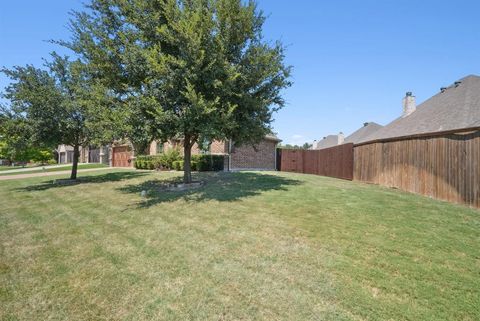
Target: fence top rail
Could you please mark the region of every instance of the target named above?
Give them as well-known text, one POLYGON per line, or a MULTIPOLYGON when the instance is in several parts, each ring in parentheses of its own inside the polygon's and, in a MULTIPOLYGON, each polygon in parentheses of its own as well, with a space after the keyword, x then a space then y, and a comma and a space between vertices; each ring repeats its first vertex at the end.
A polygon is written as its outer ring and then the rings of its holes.
POLYGON ((434 132, 417 134, 411 135, 401 136, 389 138, 377 139, 360 143, 354 144, 354 147, 356 147, 376 143, 380 143, 397 141, 402 140, 413 139, 418 138, 435 137, 449 134, 462 133, 466 134, 475 132, 480 130, 479 126, 475 127, 465 128, 459 129, 449 130, 434 132))
POLYGON ((324 151, 326 152, 340 148, 344 148, 348 146, 354 147, 353 146, 355 145, 352 143, 347 143, 339 145, 321 149, 303 149, 297 148, 299 149, 287 148, 276 148, 283 151, 304 152, 315 152, 324 151))

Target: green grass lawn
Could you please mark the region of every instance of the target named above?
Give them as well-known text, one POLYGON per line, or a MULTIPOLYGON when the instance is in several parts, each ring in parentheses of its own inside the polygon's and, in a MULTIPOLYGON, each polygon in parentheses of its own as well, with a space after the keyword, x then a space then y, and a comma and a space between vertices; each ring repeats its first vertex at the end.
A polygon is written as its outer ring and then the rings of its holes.
MULTIPOLYGON (((42 166, 39 166, 39 169, 37 170, 22 171, 9 173, 4 171, 0 172, 0 176, 7 175, 19 175, 28 174, 41 173, 50 172, 63 171, 67 171, 71 170, 71 165, 69 166, 64 166, 56 168, 50 168, 42 169, 42 166)), ((88 169, 101 168, 108 167, 108 165, 95 163, 92 163, 88 164, 78 164, 78 169, 88 169)), ((18 168, 11 168, 10 166, 10 169, 20 169, 18 168)))
POLYGON ((37 165, 20 166, 10 166, 0 165, 0 172, 2 171, 6 171, 14 169, 16 169, 29 168, 39 166, 37 165))
POLYGON ((0 182, 0 320, 361 320, 480 320, 480 211, 376 186, 315 176, 285 173, 241 173, 203 174, 195 177, 208 181, 204 187, 187 192, 166 192, 159 189, 160 182, 179 176, 175 173, 157 173, 126 171, 83 174, 80 185, 58 186, 43 178, 0 182), (140 196, 142 190, 149 191, 145 199, 140 196))

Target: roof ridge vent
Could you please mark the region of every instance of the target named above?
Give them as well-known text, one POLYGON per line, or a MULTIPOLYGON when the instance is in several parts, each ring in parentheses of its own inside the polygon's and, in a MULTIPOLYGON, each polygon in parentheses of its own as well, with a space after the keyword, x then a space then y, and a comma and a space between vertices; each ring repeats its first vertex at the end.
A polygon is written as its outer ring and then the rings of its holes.
POLYGON ((447 89, 447 87, 441 87, 440 89, 441 93, 444 93, 447 89))
POLYGON ((455 81, 457 82, 454 82, 455 87, 457 87, 463 82, 459 81, 455 81))

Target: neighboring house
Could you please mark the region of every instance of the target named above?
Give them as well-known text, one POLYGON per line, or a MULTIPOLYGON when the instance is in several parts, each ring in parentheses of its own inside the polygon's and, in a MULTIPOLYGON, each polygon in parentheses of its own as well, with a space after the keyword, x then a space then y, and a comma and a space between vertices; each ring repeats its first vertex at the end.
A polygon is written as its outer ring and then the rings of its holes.
MULTIPOLYGON (((80 147, 80 152, 79 163, 100 163, 109 164, 109 146, 103 146, 98 148, 94 147, 80 147)), ((73 162, 73 147, 68 145, 59 145, 56 151, 58 154, 58 160, 57 160, 59 164, 68 164, 73 162)))
POLYGON ((344 142, 344 135, 341 131, 338 135, 329 135, 323 138, 322 140, 313 142, 312 150, 318 150, 332 147, 343 144, 344 142))
POLYGON ((382 126, 374 122, 366 122, 362 127, 347 137, 345 138, 344 143, 351 143, 355 144, 360 142, 364 140, 367 137, 374 134, 376 132, 384 126, 382 126))
POLYGON ((73 161, 73 147, 68 145, 59 145, 57 149, 58 157, 58 163, 61 164, 65 164, 72 163, 73 161))
POLYGON ((361 181, 392 187, 442 200, 466 204, 480 208, 480 76, 467 76, 446 87, 442 87, 438 93, 417 107, 412 93, 408 92, 403 100, 403 112, 401 116, 355 145, 354 152, 354 179, 361 181))
MULTIPOLYGON (((234 146, 233 142, 229 141, 214 141, 209 145, 208 150, 201 150, 196 143, 192 148, 192 155, 205 154, 225 155, 225 165, 224 167, 226 171, 251 170, 276 170, 276 147, 281 140, 272 135, 267 135, 263 140, 254 147, 248 145, 242 146, 234 146)), ((112 159, 111 163, 113 167, 133 166, 132 161, 134 154, 131 146, 125 145, 112 147, 112 159)), ((182 144, 179 139, 178 141, 171 141, 166 143, 152 142, 150 146, 150 155, 160 154, 172 148, 178 148, 182 152, 182 144)))
POLYGON ((421 135, 480 127, 480 77, 471 75, 457 81, 449 87, 442 87, 439 93, 424 102, 417 107, 415 99, 411 92, 407 93, 403 100, 403 114, 392 122, 368 136, 361 139, 359 143, 388 139, 398 138, 410 136, 421 135))

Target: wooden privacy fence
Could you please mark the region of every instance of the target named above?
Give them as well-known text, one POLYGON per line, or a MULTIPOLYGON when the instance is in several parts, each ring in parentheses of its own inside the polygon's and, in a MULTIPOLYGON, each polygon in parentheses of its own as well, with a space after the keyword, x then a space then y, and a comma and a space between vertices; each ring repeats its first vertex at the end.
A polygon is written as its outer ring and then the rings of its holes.
POLYGON ((281 171, 293 172, 326 176, 350 180, 353 180, 353 144, 345 144, 321 150, 303 150, 281 149, 278 150, 279 155, 278 159, 279 167, 281 171))
POLYGON ((383 186, 392 187, 446 201, 464 204, 480 208, 480 127, 462 132, 448 132, 378 141, 355 145, 351 144, 346 144, 322 150, 297 150, 279 149, 278 154, 278 169, 282 171, 312 174, 378 184, 383 186))
POLYGON ((450 133, 427 137, 413 137, 395 141, 383 141, 354 146, 354 179, 356 180, 378 184, 428 196, 433 198, 480 207, 480 130, 461 133, 450 133))

